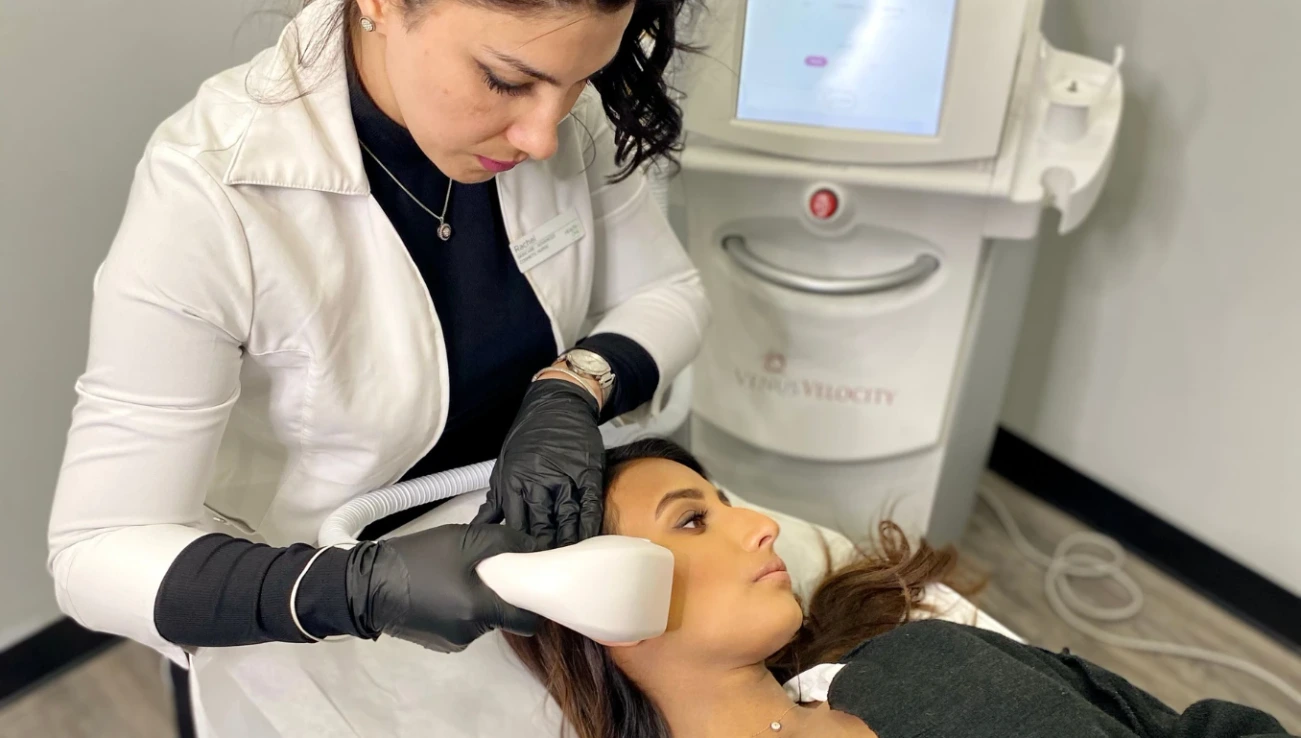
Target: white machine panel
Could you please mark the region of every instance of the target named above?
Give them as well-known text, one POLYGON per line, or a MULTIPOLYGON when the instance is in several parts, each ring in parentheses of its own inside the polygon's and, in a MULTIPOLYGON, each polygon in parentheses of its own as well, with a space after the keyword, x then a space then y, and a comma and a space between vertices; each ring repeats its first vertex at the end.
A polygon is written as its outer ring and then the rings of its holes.
POLYGON ((1034 245, 990 241, 1033 238, 1045 206, 1061 211, 1060 230, 1075 229, 1093 207, 1109 169, 1123 97, 1120 49, 1111 65, 1054 49, 1039 32, 1044 0, 713 0, 690 41, 707 49, 683 70, 687 136, 680 187, 685 240, 715 309, 696 367, 690 444, 721 484, 737 486, 762 503, 836 527, 852 537, 867 533, 886 511, 908 530, 944 544, 962 534, 993 434, 1034 262, 1034 245))
POLYGON ((710 200, 709 211, 697 211, 691 222, 692 253, 715 307, 709 338, 696 364, 695 414, 758 448, 811 460, 845 462, 887 458, 932 447, 940 442, 979 262, 983 204, 950 196, 925 199, 886 189, 821 185, 806 194, 804 182, 779 177, 753 178, 740 188, 726 176, 686 170, 688 194, 710 200), (835 209, 828 226, 815 214, 835 209), (946 218, 928 218, 928 213, 944 208, 946 218), (855 280, 865 280, 863 290, 853 290, 855 280))
POLYGON ((686 123, 689 132, 750 151, 839 163, 874 164, 971 161, 996 157, 1029 13, 1030 0, 749 0, 716 0, 697 28, 708 51, 692 60, 681 81, 688 96, 686 123))
POLYGON ((874 2, 750 0, 745 17, 736 117, 740 120, 849 129, 857 131, 923 136, 938 135, 957 4, 957 0, 878 0, 874 2))

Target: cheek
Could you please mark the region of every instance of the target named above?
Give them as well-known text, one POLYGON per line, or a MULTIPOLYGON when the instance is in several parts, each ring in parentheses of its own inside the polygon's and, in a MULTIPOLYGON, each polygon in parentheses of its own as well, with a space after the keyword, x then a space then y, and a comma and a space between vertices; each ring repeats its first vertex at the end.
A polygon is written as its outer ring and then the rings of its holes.
POLYGON ((490 138, 501 108, 501 98, 483 83, 476 68, 471 69, 463 60, 449 58, 437 50, 408 42, 390 43, 387 63, 390 83, 407 127, 423 148, 445 152, 490 138))
POLYGON ((694 566, 689 561, 677 568, 674 585, 674 609, 684 629, 697 632, 714 629, 720 622, 719 614, 735 606, 743 595, 737 583, 719 575, 719 567, 706 565, 694 566))
POLYGON ((722 661, 738 660, 751 662, 763 660, 789 642, 803 621, 803 613, 790 590, 771 586, 751 584, 735 576, 723 577, 718 566, 691 567, 680 567, 674 586, 674 602, 670 617, 670 628, 675 627, 691 651, 713 654, 712 658, 722 661))
POLYGON ((390 84, 404 109, 411 107, 422 97, 429 97, 439 91, 432 72, 439 60, 432 58, 433 51, 411 35, 399 35, 389 37, 386 46, 385 66, 390 84))

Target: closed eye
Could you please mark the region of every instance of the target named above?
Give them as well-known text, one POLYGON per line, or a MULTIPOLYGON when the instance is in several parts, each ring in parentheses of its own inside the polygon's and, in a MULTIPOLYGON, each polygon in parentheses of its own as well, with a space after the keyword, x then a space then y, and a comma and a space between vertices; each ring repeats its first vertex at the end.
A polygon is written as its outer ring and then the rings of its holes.
POLYGON ((510 83, 503 80, 486 67, 482 67, 483 76, 485 84, 496 93, 511 96, 518 96, 526 94, 532 88, 532 83, 516 84, 510 83))

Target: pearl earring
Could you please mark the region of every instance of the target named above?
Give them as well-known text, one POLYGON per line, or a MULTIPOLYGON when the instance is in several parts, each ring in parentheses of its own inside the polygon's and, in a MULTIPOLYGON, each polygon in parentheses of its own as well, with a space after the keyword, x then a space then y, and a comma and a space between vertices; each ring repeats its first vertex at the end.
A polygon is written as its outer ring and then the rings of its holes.
POLYGON ((367 32, 373 32, 376 26, 374 22, 371 18, 363 16, 360 20, 360 25, 363 30, 367 32))

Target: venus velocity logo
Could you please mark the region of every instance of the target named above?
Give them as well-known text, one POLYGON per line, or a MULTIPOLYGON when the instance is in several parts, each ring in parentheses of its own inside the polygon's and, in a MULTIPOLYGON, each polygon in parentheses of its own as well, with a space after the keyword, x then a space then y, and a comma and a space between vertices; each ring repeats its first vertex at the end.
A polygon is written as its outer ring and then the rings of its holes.
POLYGON ((734 376, 738 385, 753 392, 793 399, 868 406, 892 406, 895 400, 896 392, 892 389, 826 381, 786 375, 787 357, 779 352, 770 352, 761 357, 761 371, 753 371, 740 368, 734 368, 734 376))

